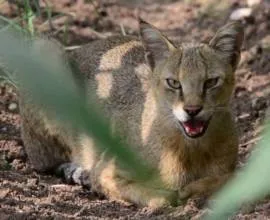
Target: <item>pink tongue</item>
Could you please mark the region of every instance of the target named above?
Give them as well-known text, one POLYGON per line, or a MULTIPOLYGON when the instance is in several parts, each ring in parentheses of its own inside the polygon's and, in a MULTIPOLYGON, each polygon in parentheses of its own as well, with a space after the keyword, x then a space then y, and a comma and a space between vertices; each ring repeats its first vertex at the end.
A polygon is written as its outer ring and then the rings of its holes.
POLYGON ((204 126, 203 122, 186 122, 184 123, 183 124, 185 129, 188 134, 195 135, 201 133, 203 130, 204 126))

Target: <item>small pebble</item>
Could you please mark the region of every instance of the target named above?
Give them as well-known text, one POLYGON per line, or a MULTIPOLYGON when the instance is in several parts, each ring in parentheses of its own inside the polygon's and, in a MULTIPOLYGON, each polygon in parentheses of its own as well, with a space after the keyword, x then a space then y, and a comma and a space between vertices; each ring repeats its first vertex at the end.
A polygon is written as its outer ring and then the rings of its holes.
POLYGON ((3 199, 9 194, 10 190, 11 189, 0 189, 0 199, 3 199))
POLYGON ((8 130, 9 129, 5 126, 6 127, 2 127, 1 130, 3 132, 7 132, 8 130))
POLYGON ((251 16, 252 12, 252 9, 250 8, 240 8, 235 10, 231 13, 230 18, 232 20, 240 20, 247 17, 251 16))
POLYGON ((270 51, 270 35, 269 35, 265 37, 260 41, 262 42, 260 42, 262 49, 270 51))
POLYGON ((28 179, 27 182, 27 186, 32 187, 37 185, 38 183, 38 179, 34 178, 30 178, 32 179, 28 179))
POLYGON ((17 110, 18 106, 17 103, 10 103, 8 106, 8 110, 13 112, 17 110))
POLYGON ((250 8, 251 7, 255 6, 261 3, 261 0, 247 0, 247 4, 250 8))

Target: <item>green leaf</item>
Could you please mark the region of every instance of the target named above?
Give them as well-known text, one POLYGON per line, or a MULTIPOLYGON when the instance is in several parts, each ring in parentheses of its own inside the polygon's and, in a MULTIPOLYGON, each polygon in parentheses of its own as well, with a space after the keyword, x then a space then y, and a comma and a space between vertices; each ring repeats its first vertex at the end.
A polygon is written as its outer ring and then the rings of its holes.
POLYGON ((145 163, 141 161, 139 157, 120 141, 117 136, 112 136, 107 121, 99 114, 100 110, 94 105, 90 108, 86 105, 84 100, 74 82, 71 71, 61 58, 58 54, 57 50, 53 50, 53 47, 47 46, 41 48, 23 35, 0 32, 0 56, 9 69, 16 71, 18 76, 19 87, 31 92, 36 102, 49 107, 55 112, 58 120, 70 123, 76 128, 81 130, 90 135, 95 137, 98 142, 101 149, 113 155, 120 163, 124 167, 138 180, 145 180, 150 179, 154 169, 149 168, 145 163))
POLYGON ((237 177, 227 184, 223 190, 217 194, 215 198, 215 202, 213 205, 213 213, 205 218, 209 220, 223 219, 227 219, 231 215, 245 202, 254 201, 262 197, 266 194, 270 192, 270 177, 269 173, 270 163, 270 124, 267 122, 265 131, 263 137, 250 159, 245 168, 242 169, 237 176, 237 177))

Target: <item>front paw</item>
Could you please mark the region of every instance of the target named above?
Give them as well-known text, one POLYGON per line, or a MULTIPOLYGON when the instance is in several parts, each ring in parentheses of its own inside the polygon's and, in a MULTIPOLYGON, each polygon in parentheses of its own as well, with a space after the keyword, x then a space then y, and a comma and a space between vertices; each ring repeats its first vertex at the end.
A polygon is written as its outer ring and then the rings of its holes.
POLYGON ((90 189, 91 187, 90 181, 89 174, 87 171, 82 169, 81 167, 74 163, 64 163, 57 168, 56 173, 59 176, 63 177, 66 183, 71 184, 78 184, 90 189))
POLYGON ((189 187, 185 187, 178 191, 179 199, 179 200, 178 204, 185 205, 190 203, 197 207, 198 208, 202 208, 207 204, 208 200, 208 196, 207 196, 203 193, 199 192, 191 191, 192 189, 189 187))
POLYGON ((188 187, 183 187, 185 188, 180 189, 178 192, 179 199, 183 201, 183 200, 187 200, 188 198, 192 196, 192 193, 188 187))
POLYGON ((210 188, 202 181, 198 181, 191 183, 187 185, 178 191, 178 195, 180 200, 187 200, 188 198, 201 197, 208 197, 211 193, 211 188, 210 188))
POLYGON ((148 206, 154 209, 158 209, 164 207, 173 206, 177 206, 178 204, 178 195, 177 191, 173 191, 159 190, 156 194, 156 196, 153 196, 150 200, 149 198, 148 206))

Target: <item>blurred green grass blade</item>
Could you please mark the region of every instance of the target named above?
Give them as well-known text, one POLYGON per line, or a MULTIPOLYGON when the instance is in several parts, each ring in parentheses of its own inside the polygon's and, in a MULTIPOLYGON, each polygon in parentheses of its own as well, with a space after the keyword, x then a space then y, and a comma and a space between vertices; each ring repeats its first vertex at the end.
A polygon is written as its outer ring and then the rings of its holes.
POLYGON ((11 27, 17 30, 18 31, 24 32, 26 35, 27 31, 18 24, 12 20, 5 17, 1 15, 0 14, 0 19, 2 22, 3 20, 5 24, 1 24, 0 27, 1 27, 1 31, 6 30, 7 27, 11 27))
POLYGON ((3 81, 9 84, 15 88, 19 88, 17 86, 17 83, 15 79, 13 78, 15 78, 13 73, 9 72, 5 67, 0 64, 0 84, 2 80, 3 81))
POLYGON ((0 32, 0 57, 10 69, 17 71, 18 80, 21 86, 31 92, 37 102, 53 109, 58 119, 68 122, 77 128, 96 138, 102 148, 116 157, 122 166, 123 166, 131 172, 131 175, 138 180, 145 180, 151 177, 152 170, 141 161, 140 158, 131 151, 116 137, 112 137, 109 125, 104 118, 99 115, 99 109, 94 106, 88 107, 85 103, 84 99, 80 95, 79 90, 72 79, 70 70, 53 54, 51 50, 35 49, 30 41, 25 39, 22 35, 16 35, 5 32, 0 32))
POLYGON ((34 0, 33 3, 34 6, 36 10, 35 9, 36 13, 36 14, 39 18, 41 15, 41 9, 39 0, 34 0))
POLYGON ((35 15, 31 7, 29 0, 24 0, 24 16, 27 23, 27 28, 31 35, 34 36, 35 29, 34 28, 33 21, 35 17, 35 15))
POLYGON ((270 126, 269 122, 268 122, 262 139, 254 152, 245 168, 241 172, 238 176, 228 183, 222 191, 216 195, 215 199, 215 203, 213 205, 213 213, 206 218, 207 220, 226 219, 234 212, 238 210, 242 203, 256 200, 264 196, 270 192, 270 175, 269 171, 270 165, 270 126))

